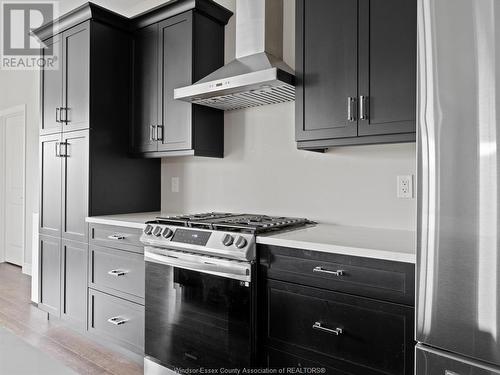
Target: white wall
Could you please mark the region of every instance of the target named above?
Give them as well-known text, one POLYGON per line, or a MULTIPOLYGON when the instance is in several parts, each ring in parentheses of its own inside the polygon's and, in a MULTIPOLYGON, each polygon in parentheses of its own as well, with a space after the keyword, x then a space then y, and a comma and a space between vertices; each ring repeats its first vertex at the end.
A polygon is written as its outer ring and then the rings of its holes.
POLYGON ((0 70, 0 110, 2 110, 16 106, 26 104, 26 175, 25 222, 25 263, 29 265, 31 261, 32 235, 32 214, 38 211, 38 139, 39 113, 39 75, 37 71, 10 71, 0 70))
MULTIPOLYGON (((299 216, 306 217, 323 222, 402 229, 415 229, 415 200, 401 200, 396 198, 396 176, 402 174, 415 174, 415 144, 344 147, 333 149, 324 154, 297 150, 294 140, 294 103, 283 104, 233 111, 225 113, 225 159, 217 159, 190 157, 164 158, 162 162, 162 210, 166 212, 190 212, 216 210, 299 216), (180 177, 180 193, 171 192, 171 177, 180 177)), ((284 61, 294 68, 294 2, 285 0, 284 33, 284 61)), ((234 16, 226 32, 226 61, 234 58, 234 16)), ((224 5, 234 10, 234 1, 226 1, 224 5)))

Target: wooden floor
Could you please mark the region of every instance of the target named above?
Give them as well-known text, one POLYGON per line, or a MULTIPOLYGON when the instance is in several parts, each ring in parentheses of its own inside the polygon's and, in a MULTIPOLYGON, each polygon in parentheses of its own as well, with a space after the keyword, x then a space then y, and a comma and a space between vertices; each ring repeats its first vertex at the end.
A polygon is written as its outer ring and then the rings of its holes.
POLYGON ((21 273, 21 268, 5 263, 0 263, 0 325, 9 330, 27 342, 80 374, 114 374, 118 375, 143 374, 142 365, 104 347, 92 340, 66 327, 60 322, 53 319, 49 321, 46 314, 31 304, 30 298, 31 292, 31 278, 21 273))

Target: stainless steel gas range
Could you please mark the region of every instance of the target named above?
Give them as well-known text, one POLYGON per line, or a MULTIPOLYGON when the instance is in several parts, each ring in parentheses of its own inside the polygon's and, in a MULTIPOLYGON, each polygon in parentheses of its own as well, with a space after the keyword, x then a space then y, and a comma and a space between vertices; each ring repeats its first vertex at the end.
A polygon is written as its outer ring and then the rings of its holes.
POLYGON ((140 241, 145 245, 146 277, 145 318, 145 374, 158 374, 191 371, 195 369, 248 368, 253 366, 255 358, 256 291, 255 274, 256 247, 255 234, 304 226, 310 221, 300 218, 273 217, 262 215, 219 213, 208 213, 193 215, 162 217, 147 223, 140 241))

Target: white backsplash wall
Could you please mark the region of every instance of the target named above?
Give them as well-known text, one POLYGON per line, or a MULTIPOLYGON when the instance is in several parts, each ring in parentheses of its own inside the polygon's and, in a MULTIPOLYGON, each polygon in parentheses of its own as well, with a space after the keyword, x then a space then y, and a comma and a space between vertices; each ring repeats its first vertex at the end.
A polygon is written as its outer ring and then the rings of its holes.
MULTIPOLYGON (((294 103, 292 102, 225 113, 225 159, 189 157, 163 158, 162 163, 162 211, 176 213, 190 213, 214 210, 296 216, 305 217, 322 222, 351 225, 415 230, 416 200, 397 199, 397 175, 415 174, 415 144, 382 145, 335 148, 323 154, 297 150, 294 138, 294 103), (172 192, 171 180, 174 176, 179 178, 179 192, 172 192)), ((284 0, 284 61, 294 68, 294 1, 284 0)), ((234 58, 234 15, 226 28, 226 62, 234 58)), ((218 2, 234 11, 234 0, 219 0, 218 2)))
POLYGON ((413 229, 415 225, 415 200, 397 199, 397 175, 415 174, 415 144, 407 144, 347 147, 334 149, 324 154, 297 150, 294 140, 294 103, 285 103, 272 106, 225 112, 225 159, 189 157, 163 158, 162 163, 162 210, 166 212, 183 213, 214 210, 300 216, 324 222, 375 227, 384 227, 402 229, 413 229), (180 177, 179 193, 171 192, 171 177, 180 177))

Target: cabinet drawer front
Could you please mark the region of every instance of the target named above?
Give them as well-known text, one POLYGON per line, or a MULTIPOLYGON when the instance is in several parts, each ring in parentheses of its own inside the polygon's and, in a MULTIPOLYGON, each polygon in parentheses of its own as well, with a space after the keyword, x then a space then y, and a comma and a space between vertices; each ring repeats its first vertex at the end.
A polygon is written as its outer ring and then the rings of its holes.
POLYGON ((104 337, 136 352, 142 353, 144 346, 144 307, 140 305, 90 289, 89 290, 89 318, 88 327, 90 332, 104 337))
POLYGON ((323 374, 348 375, 355 375, 350 373, 329 367, 327 367, 322 364, 284 352, 270 348, 266 348, 266 368, 278 369, 287 368, 295 370, 297 374, 304 373, 308 373, 305 371, 316 371, 316 373, 323 374))
POLYGON ((304 350, 325 356, 327 364, 339 361, 357 364, 366 368, 366 373, 380 372, 386 374, 398 375, 411 373, 413 366, 413 308, 302 286, 269 280, 267 289, 268 319, 266 327, 268 344, 272 346, 281 345, 288 351, 297 353, 304 350))
POLYGON ((142 233, 142 229, 114 226, 108 225, 90 224, 90 230, 91 244, 92 244, 136 252, 143 253, 143 246, 139 239, 142 233))
POLYGON ((90 251, 89 266, 89 283, 92 288, 101 289, 107 292, 117 291, 129 294, 144 299, 145 269, 144 257, 142 255, 120 250, 91 246, 90 251))
POLYGON ((260 262, 267 277, 312 286, 364 296, 414 306, 414 265, 412 264, 356 257, 272 246, 260 246, 260 262))

